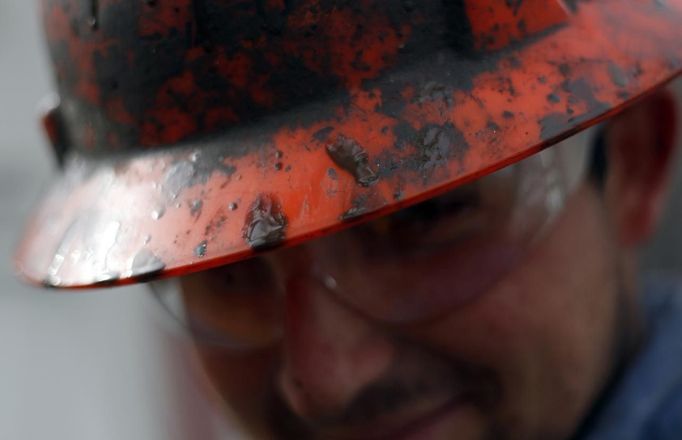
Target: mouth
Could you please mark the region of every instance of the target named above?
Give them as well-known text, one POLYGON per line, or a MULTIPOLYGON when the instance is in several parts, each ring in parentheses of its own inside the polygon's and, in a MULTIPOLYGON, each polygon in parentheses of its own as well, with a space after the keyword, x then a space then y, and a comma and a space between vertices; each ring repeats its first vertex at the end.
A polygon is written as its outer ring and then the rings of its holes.
POLYGON ((306 400, 305 395, 299 402, 290 402, 285 400, 280 388, 273 387, 269 423, 278 439, 337 440, 431 440, 463 436, 467 438, 480 438, 488 423, 486 414, 492 413, 500 401, 502 393, 498 379, 493 371, 487 368, 456 360, 447 361, 422 350, 411 352, 404 350, 390 370, 381 377, 359 389, 345 401, 336 406, 322 398, 315 400, 306 400), (300 403, 296 410, 291 403, 300 403))
POLYGON ((377 418, 362 424, 357 424, 334 428, 319 432, 316 438, 327 440, 419 440, 432 439, 436 433, 440 431, 439 427, 462 412, 464 408, 469 407, 469 402, 460 398, 456 398, 438 404, 432 409, 427 410, 412 408, 409 415, 403 412, 377 418))

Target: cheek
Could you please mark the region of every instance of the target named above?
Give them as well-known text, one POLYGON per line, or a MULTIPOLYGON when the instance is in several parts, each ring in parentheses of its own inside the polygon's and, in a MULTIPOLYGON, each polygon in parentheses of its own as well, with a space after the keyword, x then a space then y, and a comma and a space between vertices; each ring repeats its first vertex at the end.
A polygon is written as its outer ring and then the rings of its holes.
POLYGON ((261 438, 266 432, 265 422, 268 416, 267 409, 272 396, 271 392, 272 370, 277 361, 277 354, 275 350, 262 350, 245 353, 232 352, 216 348, 204 346, 197 346, 198 354, 210 382, 210 387, 218 392, 221 403, 225 403, 241 423, 254 437, 261 438))
POLYGON ((422 341, 426 341, 451 357, 464 359, 496 370, 502 389, 502 397, 494 412, 500 423, 517 426, 521 436, 531 438, 540 433, 569 432, 577 424, 604 381, 609 369, 613 336, 616 289, 615 270, 597 203, 589 192, 580 192, 574 199, 548 235, 532 252, 523 263, 479 299, 435 321, 413 329, 414 335, 422 341))

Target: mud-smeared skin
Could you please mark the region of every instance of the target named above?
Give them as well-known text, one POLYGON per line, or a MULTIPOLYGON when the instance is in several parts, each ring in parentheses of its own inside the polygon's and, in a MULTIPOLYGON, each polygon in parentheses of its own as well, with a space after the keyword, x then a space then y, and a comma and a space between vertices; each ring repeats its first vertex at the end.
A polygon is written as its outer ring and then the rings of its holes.
POLYGON ((251 248, 255 250, 266 250, 277 246, 284 240, 286 233, 287 220, 277 199, 271 195, 264 194, 259 196, 254 203, 248 213, 245 221, 244 232, 244 238, 251 248))
POLYGON ((675 76, 682 68, 682 0, 505 1, 497 0, 358 0, 233 1, 215 0, 42 0, 42 10, 61 103, 45 121, 57 153, 63 156, 63 171, 29 225, 17 259, 20 271, 28 278, 65 287, 136 282, 129 266, 142 246, 164 264, 155 272, 180 274, 242 259, 271 244, 297 243, 408 206, 524 157, 592 123, 675 76), (120 224, 115 238, 98 245, 115 224, 120 224), (198 244, 206 242, 205 256, 196 255, 198 244))
POLYGON ((375 183, 377 179, 375 172, 370 168, 368 154, 365 149, 354 140, 343 135, 339 135, 335 142, 331 143, 326 146, 326 151, 334 162, 340 167, 353 175, 357 183, 363 187, 367 187, 375 183))

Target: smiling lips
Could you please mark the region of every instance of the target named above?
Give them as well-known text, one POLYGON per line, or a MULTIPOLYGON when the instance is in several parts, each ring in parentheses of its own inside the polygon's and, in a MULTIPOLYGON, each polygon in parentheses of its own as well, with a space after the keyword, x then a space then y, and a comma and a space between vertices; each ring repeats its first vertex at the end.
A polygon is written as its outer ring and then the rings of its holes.
POLYGON ((319 438, 338 440, 414 440, 420 439, 438 423, 452 416, 468 404, 465 398, 455 398, 436 403, 430 402, 423 402, 403 411, 399 411, 390 415, 381 416, 368 422, 325 430, 318 434, 319 438))

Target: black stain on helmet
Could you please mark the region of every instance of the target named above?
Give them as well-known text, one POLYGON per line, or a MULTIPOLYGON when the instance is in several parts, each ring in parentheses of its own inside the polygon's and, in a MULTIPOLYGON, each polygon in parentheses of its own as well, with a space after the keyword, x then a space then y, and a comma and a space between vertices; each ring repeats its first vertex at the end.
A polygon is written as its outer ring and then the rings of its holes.
POLYGON ((363 206, 353 206, 341 215, 340 220, 346 222, 355 220, 365 215, 369 212, 367 208, 363 206))
POLYGON ((438 101, 445 102, 450 108, 453 104, 453 97, 454 91, 450 86, 434 81, 430 81, 422 86, 415 98, 417 103, 422 104, 426 102, 431 102, 438 101))
POLYGON ((577 126, 582 123, 602 114, 610 108, 609 105, 599 100, 595 95, 592 86, 587 80, 582 78, 570 81, 565 81, 561 84, 561 88, 568 97, 568 105, 566 113, 558 112, 549 114, 539 120, 541 131, 540 136, 543 141, 550 140, 564 132, 577 126), (584 103, 587 109, 583 114, 576 114, 573 106, 578 103, 584 103))
MULTIPOLYGON (((221 209, 211 220, 206 226, 204 230, 204 236, 210 238, 215 237, 220 231, 224 225, 227 220, 226 216, 221 209)), ((228 209, 232 210, 231 207, 232 205, 228 205, 228 209)), ((234 205, 236 210, 236 202, 234 205)))
POLYGON ((395 147, 399 150, 403 150, 409 145, 413 144, 413 143, 417 137, 418 132, 412 125, 405 121, 399 121, 393 128, 393 133, 395 137, 395 147))
POLYGON ((364 192, 355 196, 352 200, 351 207, 342 214, 339 219, 344 222, 353 222, 362 218, 369 214, 377 211, 386 206, 388 203, 380 193, 372 191, 364 192))
POLYGON ((327 170, 327 174, 330 179, 334 180, 338 180, 338 176, 335 169, 336 168, 328 168, 327 170))
POLYGON ((328 140, 329 136, 334 129, 330 126, 327 126, 317 131, 313 134, 313 138, 321 142, 325 142, 328 140))
POLYGON ((464 136, 452 123, 447 123, 443 125, 430 124, 423 127, 418 133, 414 145, 416 153, 411 156, 409 162, 412 169, 420 173, 424 179, 428 179, 434 170, 445 165, 451 160, 461 160, 469 149, 469 145, 464 136))
POLYGON ((561 102, 561 99, 558 94, 553 93, 551 93, 546 97, 549 102, 553 103, 557 103, 561 102))
POLYGON ((265 194, 261 194, 254 202, 246 216, 243 232, 243 237, 251 248, 258 251, 272 248, 278 246, 284 239, 286 235, 287 218, 283 212, 280 203, 274 195, 265 194))
POLYGON ((340 167, 353 175, 357 183, 365 188, 377 182, 377 175, 372 169, 369 164, 369 157, 365 149, 359 143, 352 139, 343 135, 338 135, 336 142, 326 145, 326 150, 331 159, 340 167))
POLYGON ((515 15, 518 14, 521 5, 523 4, 524 0, 505 0, 508 7, 512 9, 512 10, 515 15))
POLYGON ((539 120, 539 122, 541 129, 541 140, 548 140, 557 136, 571 123, 569 115, 560 112, 556 112, 545 116, 539 120))
POLYGON ((607 66, 610 79, 612 83, 616 86, 620 88, 626 87, 629 83, 628 77, 621 67, 616 64, 610 61, 607 66))
POLYGON ((447 26, 446 38, 450 47, 463 54, 472 54, 474 51, 475 41, 471 26, 466 9, 465 1, 444 1, 443 4, 447 26))
POLYGON ((355 220, 365 215, 370 212, 369 203, 369 198, 367 194, 361 194, 353 199, 351 207, 341 215, 340 220, 346 222, 355 220))

